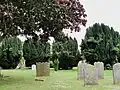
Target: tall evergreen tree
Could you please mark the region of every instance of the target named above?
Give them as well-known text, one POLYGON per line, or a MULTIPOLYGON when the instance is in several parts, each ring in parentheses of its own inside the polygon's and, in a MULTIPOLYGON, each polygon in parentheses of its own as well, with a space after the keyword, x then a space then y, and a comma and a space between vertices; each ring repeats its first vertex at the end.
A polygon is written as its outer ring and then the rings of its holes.
POLYGON ((56 40, 53 44, 53 53, 57 53, 59 62, 59 68, 66 69, 72 69, 72 67, 76 65, 77 62, 76 61, 77 57, 76 59, 78 48, 77 40, 75 38, 73 39, 70 37, 66 36, 63 34, 61 38, 57 39, 56 40))
POLYGON ((117 47, 117 46, 120 42, 120 36, 118 32, 114 31, 114 30, 111 26, 111 29, 109 26, 102 24, 101 25, 97 23, 96 23, 91 27, 87 28, 87 32, 86 33, 85 38, 86 39, 82 40, 81 47, 81 51, 85 57, 87 61, 88 62, 92 64, 96 61, 100 61, 104 62, 105 66, 107 64, 111 64, 111 65, 116 62, 115 57, 116 57, 116 53, 113 52, 115 52, 114 48, 117 47))
POLYGON ((21 57, 22 57, 22 42, 16 37, 8 37, 10 38, 5 38, 2 42, 2 44, 0 48, 1 48, 0 51, 1 52, 0 55, 0 66, 3 68, 7 69, 16 68, 16 66, 17 66, 19 62, 21 57))
POLYGON ((23 47, 23 55, 26 61, 26 66, 31 66, 32 64, 36 64, 36 62, 47 62, 49 60, 50 54, 50 44, 47 42, 42 42, 39 40, 35 40, 35 38, 31 38, 33 39, 29 39, 24 42, 23 47))

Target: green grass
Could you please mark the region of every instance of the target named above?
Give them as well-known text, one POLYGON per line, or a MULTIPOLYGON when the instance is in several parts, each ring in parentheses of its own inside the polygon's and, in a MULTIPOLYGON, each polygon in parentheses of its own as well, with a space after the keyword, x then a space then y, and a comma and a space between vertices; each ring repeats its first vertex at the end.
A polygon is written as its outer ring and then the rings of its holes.
POLYGON ((51 71, 51 75, 48 77, 41 77, 46 80, 44 81, 35 81, 35 71, 29 70, 4 70, 2 71, 3 75, 8 76, 10 77, 5 77, 4 79, 0 79, 0 90, 120 90, 120 85, 113 85, 112 76, 112 71, 105 71, 105 78, 100 80, 99 79, 99 84, 98 86, 94 85, 92 86, 88 86, 84 87, 84 85, 82 84, 84 84, 83 80, 77 80, 77 73, 76 69, 72 70, 63 70, 56 72, 52 70, 51 71))

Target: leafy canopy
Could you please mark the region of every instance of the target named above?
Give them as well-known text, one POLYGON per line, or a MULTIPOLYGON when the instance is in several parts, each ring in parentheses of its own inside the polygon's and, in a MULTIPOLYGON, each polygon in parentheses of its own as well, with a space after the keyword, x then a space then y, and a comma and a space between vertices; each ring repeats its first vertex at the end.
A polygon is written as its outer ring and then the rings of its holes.
POLYGON ((86 18, 85 10, 81 4, 78 0, 0 0, 0 34, 1 38, 4 38, 6 36, 16 36, 20 34, 27 35, 32 35, 32 36, 36 35, 36 32, 40 32, 38 36, 40 36, 41 40, 47 41, 49 36, 55 37, 60 32, 64 29, 66 28, 70 28, 72 30, 79 31, 81 25, 85 26, 86 22, 85 16, 86 18))

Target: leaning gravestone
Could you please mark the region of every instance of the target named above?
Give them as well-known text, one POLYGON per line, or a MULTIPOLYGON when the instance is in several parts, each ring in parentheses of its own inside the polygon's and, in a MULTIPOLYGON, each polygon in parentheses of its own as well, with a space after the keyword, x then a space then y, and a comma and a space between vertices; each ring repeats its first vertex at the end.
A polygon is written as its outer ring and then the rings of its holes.
POLYGON ((97 69, 98 67, 98 78, 100 79, 104 79, 104 66, 103 62, 95 62, 94 65, 97 69))
POLYGON ((85 71, 83 72, 85 72, 84 85, 98 85, 98 69, 92 65, 88 64, 87 64, 85 68, 85 71))
POLYGON ((36 65, 34 63, 32 66, 32 70, 36 70, 36 65))
POLYGON ((25 68, 25 61, 23 62, 20 61, 17 66, 16 69, 21 69, 25 68))
POLYGON ((78 67, 77 78, 79 80, 85 79, 84 78, 84 71, 85 67, 87 64, 87 63, 80 61, 79 61, 78 65, 77 69, 78 67))
POLYGON ((19 62, 16 68, 17 69, 21 69, 22 65, 22 64, 23 63, 19 62))
POLYGON ((45 76, 49 76, 50 74, 50 63, 48 62, 40 62, 36 63, 36 77, 45 76))
POLYGON ((113 83, 116 84, 120 84, 120 63, 117 63, 113 65, 113 83))

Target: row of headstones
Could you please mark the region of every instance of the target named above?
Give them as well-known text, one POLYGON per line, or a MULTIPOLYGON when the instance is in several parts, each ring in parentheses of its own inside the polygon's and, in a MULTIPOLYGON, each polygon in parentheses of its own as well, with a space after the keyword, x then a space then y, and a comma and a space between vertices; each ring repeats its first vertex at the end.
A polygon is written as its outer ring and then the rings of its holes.
MULTIPOLYGON (((88 63, 82 62, 80 61, 78 64, 78 80, 84 80, 84 85, 98 85, 98 80, 100 79, 104 79, 104 64, 101 62, 95 62, 94 65, 86 64, 88 63)), ((113 65, 113 83, 116 84, 120 83, 120 63, 117 63, 113 65)))
POLYGON ((104 78, 104 66, 102 62, 98 62, 94 63, 94 66, 86 63, 84 61, 84 63, 80 61, 78 64, 78 80, 84 79, 84 85, 98 85, 98 79, 104 78))
MULTIPOLYGON (((34 64, 31 66, 32 70, 36 70, 36 77, 45 76, 49 76, 50 74, 50 66, 49 62, 45 62, 41 63, 43 62, 40 62, 36 63, 36 65, 34 64)), ((21 68, 22 64, 20 62, 17 67, 20 68, 21 68)))
POLYGON ((36 70, 36 77, 47 76, 51 75, 50 74, 50 66, 49 62, 37 62, 35 66, 35 64, 32 65, 32 70, 36 70))

